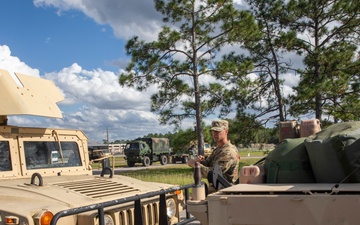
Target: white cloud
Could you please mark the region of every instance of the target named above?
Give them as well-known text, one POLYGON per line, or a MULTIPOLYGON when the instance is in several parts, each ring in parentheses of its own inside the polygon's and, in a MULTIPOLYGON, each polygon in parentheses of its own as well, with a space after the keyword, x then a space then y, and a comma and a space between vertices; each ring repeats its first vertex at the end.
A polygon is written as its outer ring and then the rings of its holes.
POLYGON ((63 92, 66 99, 62 104, 72 104, 76 102, 81 102, 87 105, 91 105, 97 108, 104 109, 126 109, 149 110, 150 102, 149 96, 151 95, 151 89, 146 92, 139 92, 130 88, 120 86, 118 80, 118 75, 113 72, 108 71, 104 71, 101 69, 92 70, 92 71, 85 70, 80 66, 75 63, 74 64, 57 72, 48 73, 44 75, 46 79, 53 80, 63 92))
POLYGON ((118 1, 110 0, 93 1, 73 0, 34 0, 34 5, 38 7, 54 7, 57 9, 60 16, 69 10, 77 10, 83 13, 97 23, 103 25, 110 25, 112 28, 115 36, 119 38, 129 39, 131 37, 135 35, 142 37, 145 40, 152 40, 156 38, 157 32, 161 27, 161 13, 156 12, 153 1, 142 1, 122 0, 118 1))
POLYGON ((6 45, 0 45, 0 68, 3 69, 7 70, 10 74, 14 74, 14 72, 24 73, 25 74, 37 77, 39 77, 39 71, 38 69, 34 69, 30 67, 23 62, 17 57, 11 55, 11 51, 9 47, 6 45))

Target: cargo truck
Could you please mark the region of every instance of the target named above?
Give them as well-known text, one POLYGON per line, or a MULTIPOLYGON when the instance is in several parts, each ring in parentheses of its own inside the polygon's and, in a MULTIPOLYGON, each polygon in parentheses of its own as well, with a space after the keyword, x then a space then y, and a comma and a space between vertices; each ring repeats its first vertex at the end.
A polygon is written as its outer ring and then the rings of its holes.
POLYGON ((126 143, 124 151, 125 156, 127 163, 128 167, 133 167, 137 163, 142 163, 142 165, 146 167, 150 165, 154 162, 160 161, 161 165, 164 165, 168 163, 170 155, 169 139, 165 138, 140 138, 133 141, 126 143))

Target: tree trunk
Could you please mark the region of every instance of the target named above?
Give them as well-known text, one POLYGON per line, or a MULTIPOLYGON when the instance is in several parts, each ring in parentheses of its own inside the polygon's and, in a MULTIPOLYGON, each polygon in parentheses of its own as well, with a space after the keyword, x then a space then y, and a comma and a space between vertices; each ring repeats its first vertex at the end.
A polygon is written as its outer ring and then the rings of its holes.
POLYGON ((204 139, 202 123, 202 119, 201 102, 201 98, 199 88, 199 79, 198 75, 194 75, 194 84, 195 90, 194 88, 195 94, 195 102, 196 120, 196 129, 198 141, 198 155, 204 155, 204 139))

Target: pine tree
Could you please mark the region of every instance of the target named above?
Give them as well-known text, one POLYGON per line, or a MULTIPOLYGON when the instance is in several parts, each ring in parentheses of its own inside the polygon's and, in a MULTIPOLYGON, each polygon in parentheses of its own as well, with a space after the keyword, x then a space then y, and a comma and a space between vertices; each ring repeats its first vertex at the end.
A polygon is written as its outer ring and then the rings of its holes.
POLYGON ((126 73, 122 73, 119 80, 121 85, 137 87, 138 90, 144 90, 155 83, 159 91, 151 96, 152 103, 151 110, 161 115, 160 123, 179 125, 184 118, 195 118, 199 154, 203 154, 204 137, 202 122, 203 117, 213 113, 216 108, 221 107, 225 109, 232 103, 222 95, 226 87, 216 82, 212 83, 206 82, 200 78, 207 75, 209 76, 216 70, 215 63, 222 47, 234 42, 241 43, 256 33, 256 24, 248 12, 234 10, 233 0, 185 0, 181 1, 175 0, 155 0, 155 6, 157 11, 161 12, 164 16, 163 21, 169 26, 164 26, 158 36, 158 40, 151 42, 142 41, 135 37, 129 40, 126 45, 127 54, 131 56, 131 62, 126 69, 126 73))

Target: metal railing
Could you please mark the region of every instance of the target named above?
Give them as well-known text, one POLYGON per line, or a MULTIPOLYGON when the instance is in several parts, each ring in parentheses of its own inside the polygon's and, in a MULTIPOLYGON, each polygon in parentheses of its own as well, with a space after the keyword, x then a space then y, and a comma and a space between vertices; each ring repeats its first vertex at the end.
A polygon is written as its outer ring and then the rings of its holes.
MULTIPOLYGON (((99 225, 104 225, 105 208, 122 204, 130 202, 134 202, 134 225, 143 225, 144 223, 143 219, 142 204, 142 200, 145 199, 154 197, 159 196, 159 225, 168 225, 168 221, 166 203, 166 194, 174 192, 180 190, 184 190, 185 203, 189 198, 189 189, 195 186, 193 184, 189 184, 187 185, 179 186, 152 192, 150 192, 133 196, 109 201, 96 204, 69 209, 64 210, 59 212, 55 214, 51 221, 51 225, 56 225, 59 219, 63 217, 74 215, 90 211, 96 210, 98 211, 99 225)), ((180 221, 180 214, 178 217, 179 221, 177 225, 187 224, 197 219, 190 216, 185 207, 186 215, 184 219, 180 221)))

